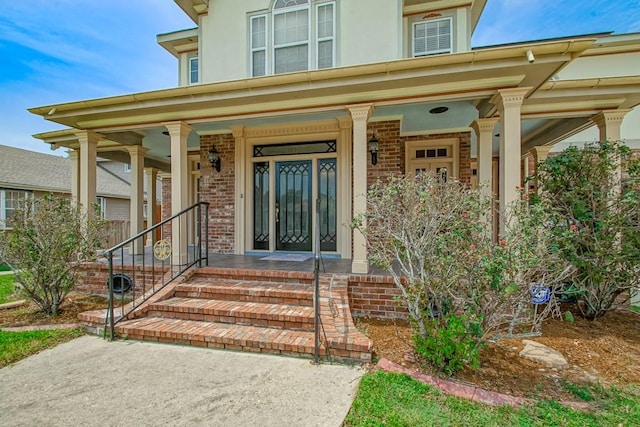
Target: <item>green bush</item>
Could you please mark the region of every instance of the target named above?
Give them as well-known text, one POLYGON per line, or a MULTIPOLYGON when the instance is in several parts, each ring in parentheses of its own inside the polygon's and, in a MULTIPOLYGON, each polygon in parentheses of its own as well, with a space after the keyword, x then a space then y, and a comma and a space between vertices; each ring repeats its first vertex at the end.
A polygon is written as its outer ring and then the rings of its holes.
POLYGON ((640 286, 640 176, 640 162, 633 159, 630 149, 620 142, 605 141, 586 145, 581 149, 570 147, 558 155, 548 159, 538 166, 537 179, 541 187, 539 202, 550 215, 551 234, 562 255, 575 269, 571 282, 584 316, 589 319, 594 319, 603 315, 610 309, 619 295, 632 291, 640 286))
POLYGON ((470 366, 474 369, 479 368, 482 329, 479 321, 470 319, 467 315, 455 315, 450 313, 437 320, 428 320, 429 335, 425 338, 417 334, 413 336, 416 352, 446 374, 451 375, 466 365, 470 366))

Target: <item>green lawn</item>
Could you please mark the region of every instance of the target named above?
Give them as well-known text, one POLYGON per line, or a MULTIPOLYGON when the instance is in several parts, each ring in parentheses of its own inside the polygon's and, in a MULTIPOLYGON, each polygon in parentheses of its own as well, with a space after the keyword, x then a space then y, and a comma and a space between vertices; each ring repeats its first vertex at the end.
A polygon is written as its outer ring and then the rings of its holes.
POLYGON ((31 355, 35 354, 45 349, 53 347, 61 343, 66 342, 83 335, 83 331, 80 327, 75 329, 57 330, 46 330, 23 332, 9 332, 0 330, 0 368, 16 362, 31 355))
POLYGON ((493 407, 445 395, 432 387, 418 382, 403 374, 389 373, 377 371, 365 375, 362 379, 358 393, 345 422, 344 426, 551 426, 625 426, 640 425, 640 387, 631 387, 623 392, 614 389, 608 390, 592 390, 595 399, 589 403, 594 407, 594 412, 583 412, 571 409, 550 401, 540 402, 534 406, 515 409, 508 407, 493 407))
POLYGON ((6 271, 10 271, 10 269, 6 264, 0 263, 0 272, 6 271))
POLYGON ((8 297, 14 293, 14 275, 0 275, 0 304, 11 301, 8 297))

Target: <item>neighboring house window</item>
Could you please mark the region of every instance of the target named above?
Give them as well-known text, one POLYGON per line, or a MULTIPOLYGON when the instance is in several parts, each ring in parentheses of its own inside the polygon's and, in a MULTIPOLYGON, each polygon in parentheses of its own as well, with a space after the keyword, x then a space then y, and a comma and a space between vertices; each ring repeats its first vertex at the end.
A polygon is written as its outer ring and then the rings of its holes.
POLYGON ((100 216, 103 219, 105 219, 106 211, 106 199, 107 198, 98 196, 96 199, 96 203, 98 207, 100 216))
POLYGON ((198 57, 193 57, 189 59, 189 82, 190 84, 194 84, 199 82, 199 68, 198 57))
POLYGON ((452 18, 445 18, 443 19, 431 20, 427 21, 417 22, 413 24, 413 56, 415 57, 439 54, 452 52, 452 18))
POLYGON ((0 190, 0 228, 6 228, 6 222, 13 214, 16 208, 18 208, 20 203, 28 196, 28 192, 13 190, 0 190))
POLYGON ((335 3, 331 2, 318 3, 313 10, 310 0, 276 0, 271 14, 258 15, 250 17, 250 50, 251 72, 254 77, 261 76, 271 73, 275 74, 307 70, 311 68, 327 68, 335 66, 335 3), (272 36, 270 41, 268 35, 272 36))
POLYGON ((124 172, 131 172, 131 165, 129 163, 125 163, 124 166, 124 172))

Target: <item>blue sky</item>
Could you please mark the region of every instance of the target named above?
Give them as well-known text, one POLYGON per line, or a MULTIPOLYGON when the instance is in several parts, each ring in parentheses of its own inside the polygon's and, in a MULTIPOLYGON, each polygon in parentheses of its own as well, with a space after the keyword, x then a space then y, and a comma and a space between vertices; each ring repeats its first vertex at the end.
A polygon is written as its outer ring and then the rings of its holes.
MULTIPOLYGON (((194 27, 194 23, 170 0, 32 0, 12 1, 4 0, 0 8, 0 144, 51 153, 45 144, 32 138, 32 134, 61 128, 25 111, 30 107, 172 87, 177 84, 177 60, 156 43, 156 34, 194 27)), ((487 6, 472 41, 473 46, 480 46, 608 31, 619 33, 640 32, 640 0, 488 0, 487 6)))

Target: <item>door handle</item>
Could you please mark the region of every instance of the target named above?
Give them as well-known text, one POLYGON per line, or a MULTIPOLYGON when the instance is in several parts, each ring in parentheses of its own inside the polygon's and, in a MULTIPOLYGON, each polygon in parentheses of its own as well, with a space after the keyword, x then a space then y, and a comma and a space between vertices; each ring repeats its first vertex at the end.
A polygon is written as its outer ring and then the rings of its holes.
POLYGON ((280 213, 279 206, 279 205, 276 201, 275 208, 275 217, 276 215, 275 222, 278 223, 279 221, 279 211, 280 213))

